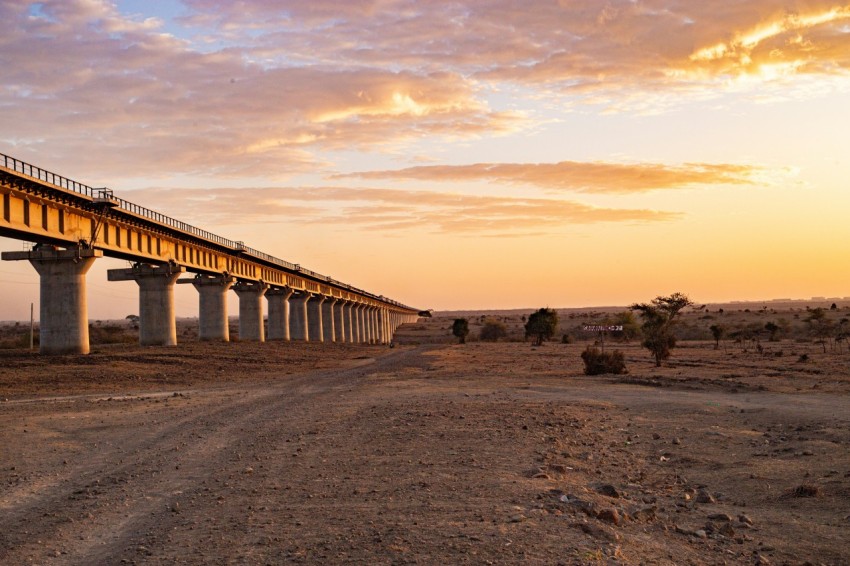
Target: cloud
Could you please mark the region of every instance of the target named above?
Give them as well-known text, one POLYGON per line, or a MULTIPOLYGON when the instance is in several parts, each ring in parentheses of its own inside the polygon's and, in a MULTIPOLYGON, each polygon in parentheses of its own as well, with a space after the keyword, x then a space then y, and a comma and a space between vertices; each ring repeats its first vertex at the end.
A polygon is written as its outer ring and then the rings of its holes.
POLYGON ((0 120, 5 126, 0 138, 17 156, 66 165, 68 148, 74 147, 74 169, 100 175, 155 175, 161 171, 239 176, 281 177, 326 166, 322 152, 337 150, 383 151, 422 137, 469 138, 512 131, 523 121, 518 114, 492 111, 477 94, 475 85, 457 73, 442 71, 425 72, 362 66, 266 65, 237 49, 202 50, 188 41, 162 32, 158 19, 135 19, 118 13, 111 3, 92 0, 47 0, 35 11, 25 2, 11 2, 0 4, 0 44, 5 60, 0 70, 0 120))
POLYGON ((693 163, 676 166, 652 163, 625 164, 621 163, 564 161, 557 163, 482 163, 468 165, 445 165, 419 166, 397 170, 377 171, 334 175, 335 178, 414 180, 434 182, 491 182, 528 185, 550 190, 564 190, 577 192, 623 194, 665 189, 676 189, 704 185, 752 185, 758 177, 763 177, 764 169, 746 165, 693 163))
POLYGON ((526 233, 578 224, 615 223, 649 223, 671 221, 681 217, 679 213, 644 209, 627 209, 596 207, 563 199, 483 196, 436 192, 365 188, 333 187, 270 188, 174 189, 155 188, 133 191, 124 197, 144 206, 146 202, 153 202, 163 211, 174 210, 180 212, 181 218, 204 225, 243 224, 280 221, 283 217, 289 222, 354 227, 366 230, 394 231, 407 230, 455 234, 483 234, 526 233))
POLYGON ((511 82, 579 93, 605 92, 629 99, 635 87, 645 91, 694 90, 734 84, 735 77, 756 77, 768 82, 784 78, 845 73, 850 69, 849 4, 826 0, 756 0, 734 3, 723 0, 608 0, 599 2, 538 0, 519 3, 509 0, 471 0, 461 3, 447 1, 379 0, 340 3, 330 0, 266 2, 262 0, 246 0, 235 5, 221 0, 188 0, 188 6, 223 28, 252 30, 242 45, 259 57, 346 65, 427 70, 441 68, 486 81, 511 82), (258 20, 264 22, 261 34, 256 29, 258 20))

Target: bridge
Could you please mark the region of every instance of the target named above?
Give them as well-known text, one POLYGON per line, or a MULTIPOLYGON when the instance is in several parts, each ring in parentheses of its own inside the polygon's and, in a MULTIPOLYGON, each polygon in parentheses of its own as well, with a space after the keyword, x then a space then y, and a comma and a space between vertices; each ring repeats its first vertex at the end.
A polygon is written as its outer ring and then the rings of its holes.
POLYGON ((199 293, 199 340, 222 341, 230 340, 226 296, 231 288, 239 297, 239 340, 296 340, 326 342, 388 343, 399 325, 416 320, 420 311, 383 296, 379 296, 267 254, 116 197, 110 189, 91 187, 0 153, 0 235, 36 244, 30 251, 2 252, 2 260, 28 260, 40 276, 40 352, 44 354, 89 353, 86 274, 96 259, 105 256, 133 261, 132 268, 108 270, 108 281, 136 281, 139 289, 140 345, 176 345, 177 339, 173 292, 175 284, 192 284, 199 293), (264 298, 268 305, 268 333, 264 323, 264 298))

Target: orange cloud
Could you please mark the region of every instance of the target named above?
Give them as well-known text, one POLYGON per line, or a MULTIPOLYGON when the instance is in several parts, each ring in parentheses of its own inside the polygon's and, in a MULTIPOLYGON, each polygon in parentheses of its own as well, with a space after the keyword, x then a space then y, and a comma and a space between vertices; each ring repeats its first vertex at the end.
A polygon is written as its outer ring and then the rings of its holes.
POLYGON ((560 226, 613 222, 639 223, 671 221, 681 217, 679 213, 641 209, 626 209, 595 207, 567 200, 539 198, 496 197, 435 192, 337 187, 291 188, 270 187, 249 189, 147 189, 134 192, 126 197, 138 203, 154 202, 164 211, 175 210, 188 219, 207 225, 277 222, 282 217, 289 222, 316 223, 332 226, 356 226, 366 230, 417 230, 452 233, 527 233, 560 226))
POLYGON ((740 185, 753 184, 755 177, 764 172, 760 168, 746 165, 693 163, 676 166, 649 163, 633 164, 564 161, 557 163, 512 164, 508 163, 484 163, 456 166, 446 165, 420 166, 396 170, 367 172, 335 175, 336 178, 415 180, 436 182, 481 181, 530 185, 546 189, 596 193, 627 194, 654 190, 683 188, 701 185, 740 185))

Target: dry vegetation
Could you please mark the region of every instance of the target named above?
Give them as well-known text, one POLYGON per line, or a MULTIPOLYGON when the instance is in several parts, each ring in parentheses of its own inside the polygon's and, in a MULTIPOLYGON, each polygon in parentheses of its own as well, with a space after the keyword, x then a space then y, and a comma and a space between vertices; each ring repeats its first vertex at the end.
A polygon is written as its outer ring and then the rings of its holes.
MULTIPOLYGON (((848 564, 850 524, 850 354, 843 342, 810 336, 805 307, 776 312, 725 308, 687 312, 680 327, 684 338, 660 369, 638 340, 605 343, 623 352, 629 374, 585 377, 580 353, 596 339, 579 330, 618 312, 562 311, 559 338, 536 348, 522 340, 522 313, 445 313, 400 329, 394 347, 304 344, 201 344, 189 341, 176 348, 140 348, 122 339, 94 345, 92 356, 44 358, 23 350, 0 351, 0 563, 76 564, 121 563, 600 564, 848 564), (725 339, 717 350, 708 328, 720 321, 732 331, 782 319, 789 321, 786 336, 725 339), (478 331, 489 316, 504 322, 509 336, 497 342, 477 342, 478 331), (449 328, 458 315, 470 318, 469 344, 458 345, 449 328)), ((838 328, 848 312, 844 306, 826 313, 838 328)), ((22 330, 7 326, 5 340, 22 330)))

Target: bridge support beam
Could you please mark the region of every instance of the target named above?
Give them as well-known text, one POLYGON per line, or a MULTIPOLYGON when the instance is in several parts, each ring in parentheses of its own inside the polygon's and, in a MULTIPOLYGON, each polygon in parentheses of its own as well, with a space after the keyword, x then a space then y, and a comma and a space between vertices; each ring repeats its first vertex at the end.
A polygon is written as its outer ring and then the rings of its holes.
POLYGON ((261 342, 265 341, 263 298, 270 286, 263 282, 240 281, 234 285, 233 289, 239 297, 239 341, 257 341, 261 342))
POLYGON ((291 326, 291 338, 294 340, 310 341, 308 304, 313 295, 302 292, 290 299, 291 311, 291 316, 290 320, 291 326))
POLYGON ((291 339, 290 326, 290 304, 289 300, 294 291, 288 287, 282 288, 273 288, 267 291, 265 295, 268 302, 268 340, 288 341, 291 339))
POLYGON ((176 318, 174 304, 174 285, 180 275, 185 272, 185 267, 171 264, 161 265, 138 264, 129 269, 117 269, 107 270, 108 281, 135 281, 139 287, 139 342, 141 346, 156 345, 173 346, 177 344, 176 318))
POLYGON ((325 300, 325 296, 321 295, 315 295, 307 302, 308 331, 309 341, 324 342, 322 305, 325 300))
POLYGON ((39 351, 43 354, 88 354, 90 350, 85 276, 96 258, 102 257, 102 251, 90 249, 74 249, 62 250, 52 247, 43 247, 30 251, 2 253, 2 260, 28 260, 39 274, 40 280, 39 351))
POLYGON ((342 337, 342 341, 348 343, 354 342, 352 335, 352 302, 347 300, 340 306, 342 327, 340 336, 342 337))
POLYGON ((324 302, 322 305, 322 315, 323 337, 324 342, 335 342, 336 338, 336 333, 335 326, 336 318, 335 313, 338 309, 337 305, 338 299, 334 297, 326 297, 324 302))
POLYGON ((179 280, 178 284, 191 283, 199 291, 199 340, 204 341, 229 341, 229 326, 226 295, 235 282, 235 278, 229 275, 207 276, 198 274, 194 279, 179 280))

